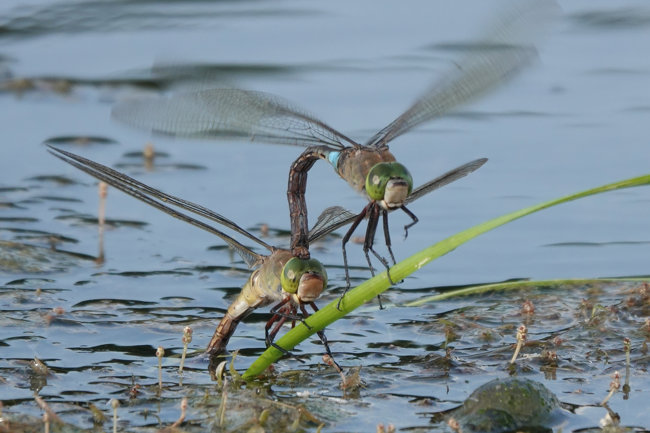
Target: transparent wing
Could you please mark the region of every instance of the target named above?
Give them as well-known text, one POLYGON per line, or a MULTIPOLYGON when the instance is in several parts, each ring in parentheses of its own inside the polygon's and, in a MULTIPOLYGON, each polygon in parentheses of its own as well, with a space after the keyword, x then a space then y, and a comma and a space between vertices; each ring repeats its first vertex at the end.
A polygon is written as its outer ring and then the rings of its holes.
POLYGON ((162 97, 128 100, 117 103, 112 112, 113 117, 130 125, 162 134, 185 137, 208 138, 231 138, 301 146, 326 145, 336 149, 345 148, 344 141, 355 146, 355 142, 311 115, 293 106, 288 101, 273 95, 261 92, 236 89, 211 89, 178 94, 168 98, 162 97))
POLYGON ((480 158, 453 169, 429 182, 420 186, 412 191, 410 195, 406 198, 405 203, 408 204, 429 193, 446 185, 466 176, 479 168, 487 162, 487 158, 480 158))
POLYGON ((309 233, 309 243, 313 242, 323 237, 337 229, 353 222, 357 215, 339 206, 333 206, 325 209, 321 214, 309 233))
POLYGON ((439 80, 408 109, 391 123, 376 134, 365 144, 369 146, 381 146, 421 124, 443 115, 453 109, 485 93, 506 81, 538 55, 533 45, 524 45, 538 29, 544 25, 554 13, 556 7, 554 2, 543 0, 522 0, 500 18, 470 51, 464 58, 454 64, 451 70, 439 80))
MULTIPOLYGON (((358 213, 353 213, 340 206, 333 206, 325 209, 321 214, 309 233, 309 243, 313 242, 323 237, 339 228, 352 223, 358 217, 358 213)), ((413 190, 405 201, 406 204, 410 203, 427 194, 459 179, 466 176, 479 168, 487 162, 487 158, 481 158, 462 165, 413 190)))
POLYGON ((49 151, 55 156, 94 177, 172 216, 209 232, 219 237, 236 250, 249 267, 253 267, 260 263, 263 257, 219 230, 201 221, 170 207, 162 202, 173 205, 221 224, 241 234, 273 252, 272 247, 237 225, 237 224, 213 211, 196 204, 162 192, 138 181, 124 174, 98 163, 69 152, 48 145, 49 151))

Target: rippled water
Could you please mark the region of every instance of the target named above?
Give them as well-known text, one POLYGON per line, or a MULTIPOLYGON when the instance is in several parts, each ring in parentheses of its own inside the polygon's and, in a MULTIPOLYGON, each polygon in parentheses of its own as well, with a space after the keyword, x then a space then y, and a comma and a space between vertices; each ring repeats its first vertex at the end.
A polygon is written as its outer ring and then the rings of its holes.
MULTIPOLYGON (((648 293, 642 282, 565 284, 452 299, 419 307, 403 306, 411 300, 459 286, 512 279, 588 278, 648 275, 650 188, 639 188, 603 195, 552 209, 487 234, 429 265, 386 293, 387 310, 372 303, 326 329, 336 360, 346 368, 360 367, 364 387, 352 392, 340 391, 338 374, 321 363, 321 346, 315 338, 297 347, 296 358, 280 360, 271 376, 256 385, 229 387, 224 427, 217 424, 223 389, 211 381, 200 355, 217 322, 250 273, 243 262, 217 240, 109 189, 104 246, 99 248, 97 224, 98 201, 95 181, 52 157, 41 144, 46 141, 114 167, 149 184, 217 210, 259 235, 263 223, 272 227, 266 242, 287 246, 286 175, 298 148, 257 144, 162 139, 110 122, 111 104, 127 96, 219 86, 233 86, 277 93, 312 111, 338 129, 362 141, 401 112, 453 60, 490 15, 493 4, 426 2, 377 6, 376 2, 122 2, 4 1, 0 7, 0 129, 3 133, 0 166, 0 396, 5 413, 42 416, 33 394, 37 392, 69 426, 92 428, 91 402, 106 415, 105 430, 110 428, 110 398, 120 399, 120 431, 152 430, 169 425, 178 417, 181 397, 189 397, 190 407, 184 431, 248 430, 265 407, 272 414, 266 429, 284 431, 292 427, 301 404, 330 431, 374 431, 378 423, 392 423, 404 431, 443 431, 445 415, 485 381, 513 374, 543 382, 573 413, 561 421, 563 431, 597 427, 608 411, 597 405, 606 397, 614 370, 629 380, 629 389, 615 394, 608 404, 623 426, 648 429, 648 293), (183 326, 195 329, 182 386, 177 372, 183 326), (508 367, 520 323, 529 326, 529 341, 515 370, 508 367), (162 394, 158 391, 155 350, 165 346, 162 394), (158 155, 149 167, 140 151, 152 139, 158 155), (631 339, 631 366, 626 377, 623 337, 631 339), (35 356, 49 367, 46 374, 32 364, 35 356), (534 304, 534 314, 521 312, 526 299, 534 304)), ((561 2, 562 13, 538 43, 540 61, 503 88, 453 114, 398 139, 390 148, 410 169, 417 185, 472 158, 489 157, 489 163, 476 173, 413 204, 420 221, 405 241, 399 229, 408 219, 393 215, 394 252, 399 260, 451 234, 498 215, 567 193, 649 172, 647 145, 650 92, 650 58, 645 55, 650 31, 650 10, 644 2, 561 2)), ((310 174, 308 198, 311 216, 332 204, 360 210, 363 201, 319 163, 310 174)), ((242 372, 261 352, 267 312, 260 310, 241 324, 228 349, 240 351, 234 366, 242 372)), ((331 284, 322 305, 336 298, 344 284, 339 235, 314 244, 313 253, 327 265, 331 284)), ((369 277, 360 245, 348 247, 355 283, 369 277)), ((318 424, 302 418, 297 429, 315 431, 318 424)))

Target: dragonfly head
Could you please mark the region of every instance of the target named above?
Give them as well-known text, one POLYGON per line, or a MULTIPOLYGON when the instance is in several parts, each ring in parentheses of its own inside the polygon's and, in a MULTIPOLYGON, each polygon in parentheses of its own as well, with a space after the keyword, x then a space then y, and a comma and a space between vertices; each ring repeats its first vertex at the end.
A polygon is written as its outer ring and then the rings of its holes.
POLYGON ((412 190, 413 184, 412 176, 403 164, 396 162, 382 162, 374 165, 370 170, 366 178, 366 192, 371 199, 379 202, 386 209, 394 209, 402 206, 412 190))
POLYGON ((297 257, 292 257, 285 265, 282 271, 281 278, 282 289, 286 292, 295 295, 299 302, 303 302, 307 303, 312 302, 320 296, 327 284, 327 274, 324 267, 318 260, 312 259, 301 259, 297 257))

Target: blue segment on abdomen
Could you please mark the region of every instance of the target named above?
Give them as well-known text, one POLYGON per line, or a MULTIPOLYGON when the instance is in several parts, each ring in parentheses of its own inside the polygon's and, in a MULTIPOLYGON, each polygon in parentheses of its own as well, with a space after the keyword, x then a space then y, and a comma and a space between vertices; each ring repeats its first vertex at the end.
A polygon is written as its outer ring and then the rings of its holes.
POLYGON ((338 161, 341 154, 341 152, 337 151, 330 151, 327 156, 328 160, 335 169, 339 168, 338 167, 338 161))

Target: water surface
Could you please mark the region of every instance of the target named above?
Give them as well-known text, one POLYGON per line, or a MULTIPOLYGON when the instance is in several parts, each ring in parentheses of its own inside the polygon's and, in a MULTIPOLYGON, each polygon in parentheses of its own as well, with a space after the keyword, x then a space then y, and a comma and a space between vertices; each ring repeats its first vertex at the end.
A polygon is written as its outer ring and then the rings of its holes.
MULTIPOLYGON (((69 424, 90 428, 89 401, 109 415, 108 399, 120 398, 123 430, 154 429, 174 422, 182 395, 192 400, 189 418, 199 425, 209 424, 222 395, 199 360, 192 361, 179 387, 176 358, 165 359, 165 388, 158 398, 155 350, 161 344, 169 355, 179 355, 183 326, 194 327, 193 350, 202 350, 223 313, 249 274, 246 266, 215 238, 161 214, 116 191, 109 189, 103 263, 98 261, 97 223, 98 201, 95 181, 47 154, 42 143, 49 140, 79 154, 117 168, 151 185, 213 208, 257 233, 263 223, 272 227, 269 243, 288 245, 286 191, 287 169, 301 149, 259 144, 164 139, 111 122, 111 104, 125 97, 231 85, 279 94, 314 113, 339 130, 363 141, 395 117, 461 54, 458 48, 471 41, 496 7, 494 3, 419 1, 400 6, 368 2, 157 2, 11 1, 0 4, 0 128, 3 132, 0 167, 0 397, 7 411, 41 416, 33 397, 36 390, 69 424), (159 155, 150 169, 137 154, 152 139, 159 155), (28 364, 35 356, 47 364, 51 374, 39 377, 28 364), (141 386, 135 399, 128 394, 135 382, 141 386)), ((320 364, 321 347, 316 340, 301 345, 297 353, 304 363, 289 358, 278 363, 264 404, 283 414, 271 401, 305 405, 333 431, 373 431, 378 423, 393 423, 402 430, 441 431, 444 412, 459 405, 475 388, 494 377, 506 377, 517 325, 526 322, 535 343, 524 349, 525 358, 514 373, 542 382, 578 414, 563 430, 597 427, 607 411, 595 406, 606 396, 613 371, 625 371, 622 337, 632 340, 632 364, 629 394, 615 394, 609 405, 625 426, 650 428, 647 412, 647 302, 638 283, 564 286, 457 299, 417 308, 396 306, 444 288, 512 279, 587 278, 648 275, 650 188, 637 188, 582 200, 537 214, 484 235, 421 270, 386 294, 386 311, 372 304, 326 330, 338 360, 345 367, 360 366, 365 388, 345 396, 334 371, 320 364), (525 299, 534 301, 535 315, 528 317, 519 312, 525 299), (556 351, 557 365, 541 354, 556 351)), ((420 184, 465 161, 488 156, 489 162, 476 173, 413 204, 420 221, 405 241, 399 228, 409 220, 395 213, 391 218, 395 255, 402 259, 451 234, 498 215, 565 194, 648 172, 649 162, 650 60, 646 54, 650 27, 650 8, 643 2, 561 1, 562 12, 538 43, 539 61, 499 91, 396 140, 390 147, 420 184)), ((312 217, 331 204, 359 210, 365 203, 323 164, 316 164, 309 178, 308 203, 312 217)), ((263 327, 268 317, 263 310, 242 324, 229 348, 241 350, 235 366, 243 371, 263 349, 263 327)), ((330 289, 321 305, 340 295, 344 282, 339 237, 330 237, 314 246, 314 254, 328 266, 330 289)), ((369 277, 360 245, 348 247, 355 283, 369 277)), ((243 409, 235 403, 254 401, 246 390, 231 390, 232 414, 243 409)), ((317 424, 303 421, 300 428, 314 431, 317 424)), ((241 428, 232 417, 228 429, 241 428)))

